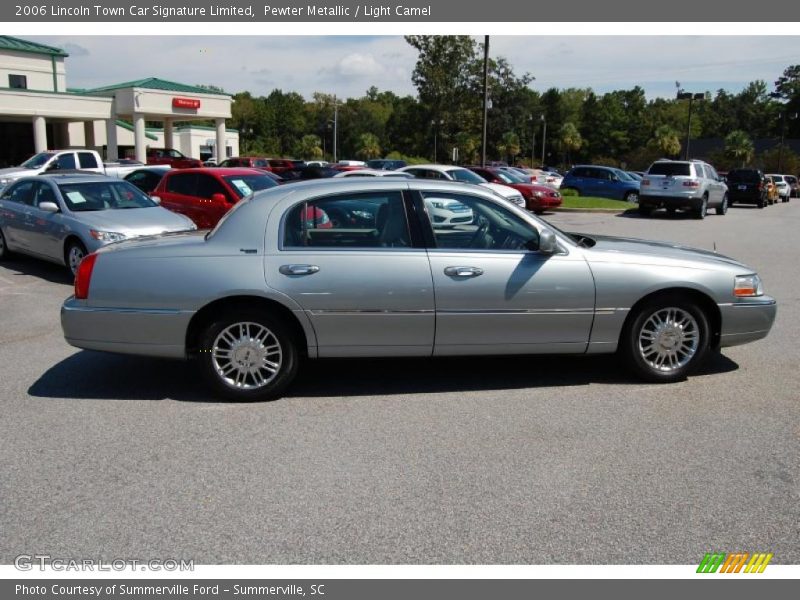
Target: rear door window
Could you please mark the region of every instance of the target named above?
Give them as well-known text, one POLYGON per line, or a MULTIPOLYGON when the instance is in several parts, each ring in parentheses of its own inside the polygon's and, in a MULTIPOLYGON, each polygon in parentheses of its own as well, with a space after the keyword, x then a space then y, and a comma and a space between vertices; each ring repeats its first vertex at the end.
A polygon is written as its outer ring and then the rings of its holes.
POLYGON ((91 169, 100 168, 96 158, 94 154, 87 152, 79 152, 78 155, 79 164, 81 169, 91 169))

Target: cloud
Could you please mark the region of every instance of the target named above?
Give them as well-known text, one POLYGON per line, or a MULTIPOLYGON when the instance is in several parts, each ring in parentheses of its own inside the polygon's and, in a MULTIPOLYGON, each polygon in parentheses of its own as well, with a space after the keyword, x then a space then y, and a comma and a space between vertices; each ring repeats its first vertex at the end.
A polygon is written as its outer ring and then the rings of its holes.
POLYGON ((383 72, 385 68, 370 54, 352 53, 343 57, 338 63, 336 69, 338 73, 344 76, 348 76, 363 77, 377 75, 383 72))
POLYGON ((65 51, 72 57, 89 56, 89 50, 77 44, 71 43, 67 43, 62 46, 65 51))

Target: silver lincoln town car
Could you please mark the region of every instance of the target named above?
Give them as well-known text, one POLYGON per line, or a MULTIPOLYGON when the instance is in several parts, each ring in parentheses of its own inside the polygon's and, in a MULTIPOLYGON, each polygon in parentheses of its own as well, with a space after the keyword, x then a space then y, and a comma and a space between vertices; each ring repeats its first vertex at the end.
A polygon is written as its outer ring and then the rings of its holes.
POLYGON ((66 341, 79 348, 162 357, 196 359, 211 386, 222 396, 243 401, 278 397, 297 374, 299 358, 440 356, 506 354, 597 354, 618 352, 635 374, 646 381, 671 382, 685 378, 714 350, 763 338, 769 332, 776 314, 776 300, 764 294, 761 280, 753 269, 725 256, 671 244, 562 232, 486 189, 456 182, 375 178, 314 181, 272 188, 240 201, 213 230, 146 237, 111 244, 86 257, 78 268, 74 296, 65 301, 61 315, 66 341), (467 223, 444 229, 431 222, 429 206, 438 203, 463 203, 474 217, 467 223))

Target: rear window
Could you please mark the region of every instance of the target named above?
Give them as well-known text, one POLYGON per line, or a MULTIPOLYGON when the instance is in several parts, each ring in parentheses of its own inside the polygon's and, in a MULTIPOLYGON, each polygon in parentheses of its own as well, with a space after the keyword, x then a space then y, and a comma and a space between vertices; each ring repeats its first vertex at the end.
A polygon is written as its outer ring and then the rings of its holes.
POLYGON ((743 182, 756 183, 760 181, 761 177, 759 172, 754 170, 735 170, 728 173, 727 178, 729 182, 743 182))
POLYGON ((690 163, 674 162, 658 162, 651 165, 648 173, 652 175, 677 176, 690 176, 690 163))

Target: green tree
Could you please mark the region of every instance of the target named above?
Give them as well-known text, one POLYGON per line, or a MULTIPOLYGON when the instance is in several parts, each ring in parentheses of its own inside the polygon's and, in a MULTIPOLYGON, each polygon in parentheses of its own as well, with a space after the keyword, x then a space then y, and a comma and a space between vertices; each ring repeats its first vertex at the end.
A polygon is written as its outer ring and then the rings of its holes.
POLYGON ((513 132, 509 131, 504 133, 501 137, 500 143, 497 144, 498 151, 500 151, 501 155, 508 160, 509 164, 514 164, 514 159, 519 153, 521 148, 519 136, 513 132))
POLYGON ((584 141, 575 124, 571 122, 567 122, 562 125, 558 134, 558 144, 564 155, 564 161, 566 166, 570 165, 570 159, 572 152, 578 151, 583 145, 584 141))
POLYGON ((379 140, 377 136, 371 133, 365 133, 360 136, 358 149, 356 151, 356 155, 360 158, 367 160, 377 158, 381 155, 381 149, 379 140))
POLYGON ((754 145, 747 133, 741 130, 734 130, 725 137, 725 153, 740 162, 742 168, 753 159, 754 150, 754 145))
POLYGON ((322 158, 323 152, 321 146, 321 140, 319 136, 312 134, 307 134, 302 137, 297 149, 297 154, 304 159, 318 159, 322 158))
POLYGON ((656 129, 653 137, 650 142, 651 146, 660 152, 664 157, 674 157, 679 155, 681 150, 681 143, 677 132, 670 125, 662 125, 656 129))

